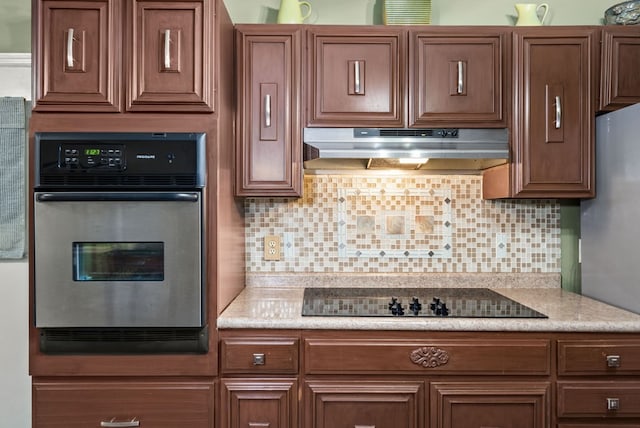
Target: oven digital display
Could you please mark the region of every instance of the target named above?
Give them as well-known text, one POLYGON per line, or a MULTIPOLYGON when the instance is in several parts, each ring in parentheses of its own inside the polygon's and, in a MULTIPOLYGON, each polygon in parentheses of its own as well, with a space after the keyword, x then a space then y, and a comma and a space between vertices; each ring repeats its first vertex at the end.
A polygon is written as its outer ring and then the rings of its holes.
POLYGON ((96 148, 88 148, 84 150, 84 154, 88 156, 93 156, 100 155, 101 151, 100 149, 96 148))
POLYGON ((93 281, 164 281, 164 242, 73 242, 73 280, 82 282, 93 281))

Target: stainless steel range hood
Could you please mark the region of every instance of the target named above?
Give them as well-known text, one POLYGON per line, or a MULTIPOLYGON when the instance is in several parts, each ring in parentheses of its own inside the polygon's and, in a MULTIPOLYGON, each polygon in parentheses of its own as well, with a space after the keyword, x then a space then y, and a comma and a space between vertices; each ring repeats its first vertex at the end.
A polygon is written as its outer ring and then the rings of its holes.
POLYGON ((307 170, 375 169, 459 170, 464 171, 477 171, 508 162, 509 157, 509 137, 507 129, 454 129, 450 128, 410 129, 386 128, 304 128, 304 165, 307 170))

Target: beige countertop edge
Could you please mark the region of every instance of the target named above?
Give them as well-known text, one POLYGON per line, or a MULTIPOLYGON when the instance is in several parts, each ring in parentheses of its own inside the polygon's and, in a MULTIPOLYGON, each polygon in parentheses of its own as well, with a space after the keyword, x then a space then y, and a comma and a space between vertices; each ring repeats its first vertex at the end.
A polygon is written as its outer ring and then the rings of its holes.
POLYGON ((454 287, 503 288, 561 288, 561 273, 376 273, 372 274, 364 273, 291 273, 269 274, 249 273, 245 275, 247 287, 273 287, 280 288, 291 287, 295 288, 314 287, 411 287, 454 287))
POLYGON ((544 319, 451 318, 420 318, 414 319, 400 318, 330 317, 301 317, 303 288, 279 288, 247 287, 218 318, 217 325, 219 329, 315 329, 338 330, 410 330, 421 331, 520 331, 543 332, 592 332, 631 333, 640 332, 640 315, 614 307, 580 295, 559 289, 499 289, 495 290, 548 316, 544 319))

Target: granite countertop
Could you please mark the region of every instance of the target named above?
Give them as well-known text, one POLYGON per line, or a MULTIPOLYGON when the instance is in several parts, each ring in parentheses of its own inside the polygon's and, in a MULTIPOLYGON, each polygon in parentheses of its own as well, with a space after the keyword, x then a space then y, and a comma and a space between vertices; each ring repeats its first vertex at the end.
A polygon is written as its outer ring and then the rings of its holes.
MULTIPOLYGON (((427 318, 397 317, 351 317, 301 316, 304 287, 317 286, 315 281, 298 280, 296 286, 280 279, 281 287, 275 286, 269 282, 260 286, 248 285, 218 318, 218 329, 311 329, 392 330, 469 331, 526 331, 549 332, 640 332, 640 315, 614 307, 584 296, 560 289, 547 281, 521 282, 510 288, 498 281, 498 287, 490 287, 495 291, 544 314, 549 318, 459 318, 439 317, 427 318)), ((486 286, 486 281, 475 281, 474 286, 486 286)), ((456 281, 458 286, 469 286, 469 283, 456 281)), ((349 281, 342 286, 354 286, 349 281)), ((339 286, 330 280, 331 286, 339 286)))

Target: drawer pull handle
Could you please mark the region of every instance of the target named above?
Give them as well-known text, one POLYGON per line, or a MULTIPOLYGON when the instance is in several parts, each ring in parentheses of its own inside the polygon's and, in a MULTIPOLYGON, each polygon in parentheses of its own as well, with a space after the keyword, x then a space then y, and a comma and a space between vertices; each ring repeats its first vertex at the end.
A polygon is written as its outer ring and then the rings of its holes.
POLYGON ((74 40, 74 30, 73 28, 69 28, 67 32, 67 47, 66 58, 67 68, 69 69, 73 68, 74 64, 73 42, 74 40))
POLYGON ((555 119, 554 123, 555 125, 555 129, 560 129, 561 127, 562 115, 562 110, 561 97, 556 95, 555 100, 555 119))
POLYGON ((360 61, 355 61, 354 68, 354 91, 356 94, 360 94, 361 90, 360 75, 360 61))
POLYGON ((253 354, 253 364, 254 366, 258 366, 265 365, 266 363, 266 359, 265 354, 261 353, 255 353, 257 354, 253 354))
POLYGON ((375 425, 354 425, 354 428, 376 428, 375 425))
POLYGON ((618 355, 607 355, 606 357, 607 363, 607 367, 613 368, 617 368, 621 367, 621 357, 618 355))
POLYGON ((268 128, 271 127, 271 115, 272 117, 271 108, 271 96, 270 94, 266 94, 264 98, 264 126, 268 128))
POLYGON ((462 61, 457 61, 457 94, 460 94, 459 95, 464 93, 464 62, 462 61))
POLYGON ((164 36, 163 40, 164 44, 164 69, 169 70, 171 67, 171 50, 170 46, 171 40, 171 31, 170 29, 166 29, 165 31, 164 29, 164 36))
POLYGON ((619 398, 607 398, 607 410, 619 410, 620 406, 620 402, 619 398))
POLYGON ((449 353, 445 350, 434 347, 421 347, 411 352, 410 358, 412 362, 426 368, 435 368, 446 364, 449 360, 449 353))
POLYGON ((101 421, 100 427, 109 428, 122 428, 139 427, 141 422, 135 419, 137 418, 133 418, 129 421, 122 421, 118 422, 113 418, 109 421, 101 421))

